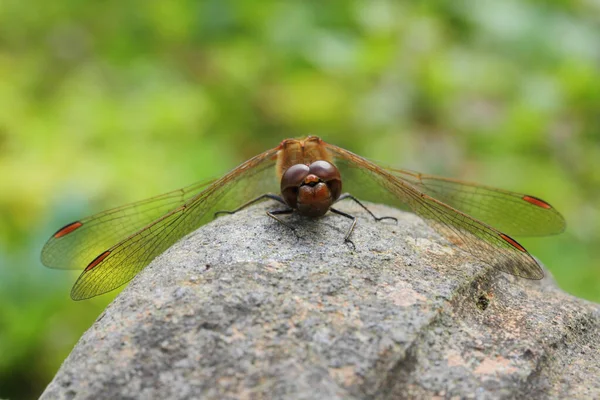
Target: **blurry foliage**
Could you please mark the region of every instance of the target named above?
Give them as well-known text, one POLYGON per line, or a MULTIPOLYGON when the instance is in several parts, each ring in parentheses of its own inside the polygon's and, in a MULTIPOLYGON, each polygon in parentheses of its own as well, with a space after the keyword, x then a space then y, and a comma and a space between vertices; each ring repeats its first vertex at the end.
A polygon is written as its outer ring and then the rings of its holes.
POLYGON ((355 1, 337 2, 289 1, 150 0, 86 2, 75 0, 5 0, 0 2, 0 375, 0 397, 27 398, 40 394, 76 341, 114 295, 74 304, 67 295, 76 275, 42 268, 37 254, 47 237, 60 225, 90 213, 169 190, 221 173, 286 138, 313 134, 386 164, 456 177, 538 195, 562 210, 569 223, 568 232, 558 237, 522 240, 549 268, 564 289, 576 295, 600 302, 600 113, 600 3, 596 0, 514 1, 355 1))

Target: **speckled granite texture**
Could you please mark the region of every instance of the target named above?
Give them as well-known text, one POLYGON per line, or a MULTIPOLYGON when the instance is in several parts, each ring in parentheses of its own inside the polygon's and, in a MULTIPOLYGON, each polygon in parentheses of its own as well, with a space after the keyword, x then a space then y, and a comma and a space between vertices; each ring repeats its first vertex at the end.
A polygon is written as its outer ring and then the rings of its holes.
POLYGON ((151 263, 105 311, 80 340, 42 396, 46 399, 240 399, 391 399, 414 398, 600 398, 600 306, 566 294, 548 277, 541 281, 522 280, 496 271, 444 241, 416 216, 381 206, 369 205, 374 214, 397 216, 398 222, 375 222, 362 210, 349 202, 338 207, 360 217, 353 238, 355 250, 342 241, 350 220, 329 213, 317 221, 294 216, 283 217, 298 227, 296 234, 266 216, 263 211, 277 207, 268 202, 230 216, 221 217, 185 238, 151 263))

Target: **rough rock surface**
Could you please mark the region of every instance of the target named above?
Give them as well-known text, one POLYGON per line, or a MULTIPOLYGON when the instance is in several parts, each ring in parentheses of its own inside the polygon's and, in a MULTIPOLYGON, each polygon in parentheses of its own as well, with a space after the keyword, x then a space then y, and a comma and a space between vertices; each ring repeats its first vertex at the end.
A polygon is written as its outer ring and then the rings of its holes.
POLYGON ((348 201, 338 207, 359 217, 353 237, 355 250, 342 241, 350 221, 330 213, 318 221, 295 216, 283 217, 298 227, 296 234, 264 215, 264 210, 277 207, 267 202, 231 216, 222 217, 185 238, 155 260, 125 289, 82 337, 41 398, 50 399, 120 399, 239 398, 312 399, 495 398, 600 398, 600 306, 573 297, 559 290, 549 276, 540 282, 520 279, 498 272, 445 242, 415 215, 371 204, 374 214, 398 216, 398 224, 388 221, 374 222, 365 212, 348 201))

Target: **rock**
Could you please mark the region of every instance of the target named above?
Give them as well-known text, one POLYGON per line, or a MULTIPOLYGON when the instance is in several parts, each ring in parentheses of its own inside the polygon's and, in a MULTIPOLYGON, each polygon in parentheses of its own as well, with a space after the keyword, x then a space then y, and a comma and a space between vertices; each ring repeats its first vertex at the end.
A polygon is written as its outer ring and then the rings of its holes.
POLYGON ((523 280, 501 273, 445 242, 416 216, 383 206, 369 205, 374 214, 397 216, 398 222, 376 222, 350 201, 338 207, 359 217, 352 239, 355 249, 342 241, 350 220, 330 213, 316 221, 294 215, 283 217, 297 228, 297 234, 263 214, 265 210, 277 207, 268 202, 230 216, 221 217, 193 233, 157 258, 118 296, 80 340, 45 391, 43 399, 169 399, 192 398, 215 399, 240 398, 308 399, 489 398, 600 398, 600 306, 568 295, 557 288, 550 275, 540 281, 523 280))

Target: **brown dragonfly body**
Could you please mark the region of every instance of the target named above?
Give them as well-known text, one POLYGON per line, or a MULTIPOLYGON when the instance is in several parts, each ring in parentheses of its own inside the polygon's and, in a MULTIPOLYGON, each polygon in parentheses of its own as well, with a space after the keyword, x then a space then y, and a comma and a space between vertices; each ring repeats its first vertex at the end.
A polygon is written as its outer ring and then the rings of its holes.
POLYGON ((286 204, 303 215, 311 217, 318 217, 324 215, 341 194, 342 182, 339 171, 332 163, 331 157, 324 146, 322 141, 309 139, 303 140, 289 140, 283 141, 277 154, 277 175, 281 183, 281 193, 286 204))
POLYGON ((220 213, 233 213, 259 200, 270 198, 285 204, 286 209, 267 212, 267 214, 290 228, 294 228, 276 216, 295 212, 308 217, 320 217, 330 211, 353 220, 345 239, 347 243, 356 223, 356 218, 332 207, 335 203, 348 198, 355 201, 377 220, 395 218, 389 217, 377 218, 353 196, 385 202, 391 205, 408 207, 454 244, 469 252, 482 261, 512 275, 530 279, 541 279, 544 273, 533 257, 510 235, 523 236, 556 234, 564 230, 564 218, 546 202, 536 197, 441 177, 382 167, 346 150, 311 136, 304 139, 289 139, 245 162, 218 180, 197 184, 156 197, 106 211, 64 226, 51 237, 42 250, 42 262, 48 267, 66 269, 84 269, 70 293, 74 300, 84 299, 108 292, 128 282, 153 259, 185 235, 211 220, 220 213), (350 193, 342 193, 342 186, 350 193))

